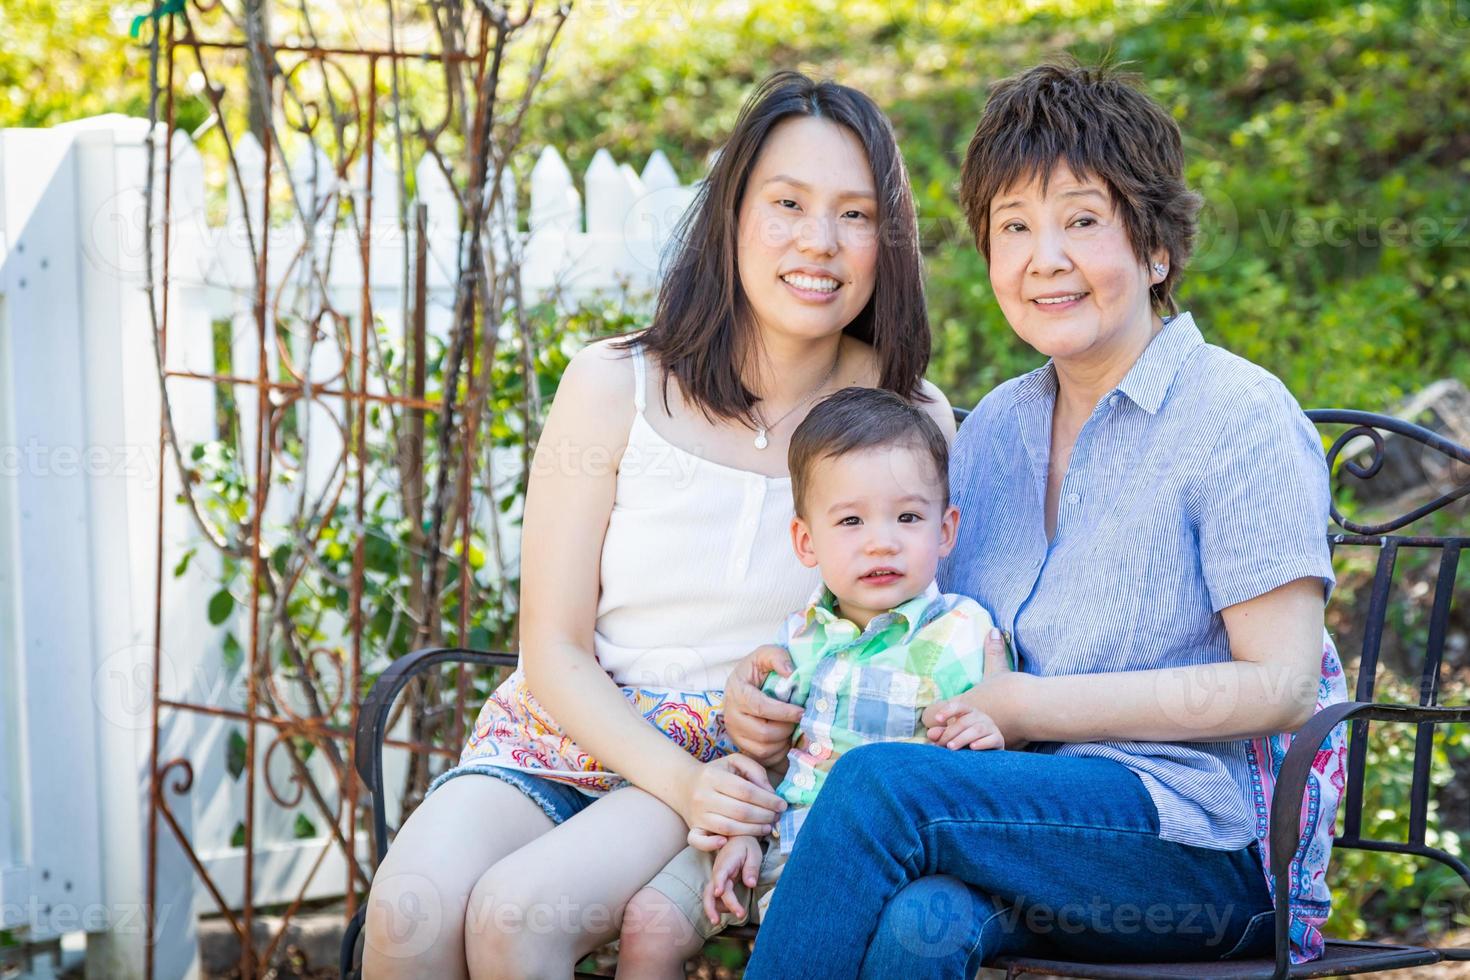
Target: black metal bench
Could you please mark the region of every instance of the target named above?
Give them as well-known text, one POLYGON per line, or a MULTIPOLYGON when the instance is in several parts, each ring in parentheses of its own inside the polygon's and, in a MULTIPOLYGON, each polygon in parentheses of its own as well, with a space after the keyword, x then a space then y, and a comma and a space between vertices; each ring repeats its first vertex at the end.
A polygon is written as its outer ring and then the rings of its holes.
MULTIPOLYGON (((1445 640, 1461 551, 1470 545, 1470 535, 1420 536, 1394 534, 1470 492, 1469 478, 1436 499, 1381 524, 1361 525, 1343 516, 1334 502, 1332 517, 1338 529, 1327 536, 1333 549, 1352 546, 1379 550, 1367 612, 1354 699, 1318 713, 1298 734, 1284 760, 1272 804, 1270 848, 1273 873, 1278 881, 1286 880, 1290 860, 1301 841, 1298 820, 1308 774, 1318 747, 1337 724, 1351 722, 1346 784, 1342 801, 1343 834, 1334 843, 1337 850, 1352 848, 1406 854, 1437 861, 1453 868, 1470 890, 1470 865, 1426 843, 1434 726, 1470 722, 1470 705, 1445 706, 1438 703, 1445 640), (1375 702, 1380 650, 1398 555, 1414 549, 1439 550, 1440 560, 1419 687, 1419 704, 1375 702), (1407 841, 1366 839, 1361 833, 1369 722, 1417 724, 1407 841)), ((1341 976, 1470 959, 1470 947, 1438 948, 1389 943, 1329 940, 1322 959, 1293 967, 1288 955, 1289 889, 1281 888, 1276 898, 1275 959, 1179 963, 1086 964, 1030 958, 1009 958, 993 964, 1009 976, 1046 975, 1112 980, 1210 978, 1234 980, 1341 976)), ((378 864, 385 857, 388 839, 383 789, 382 749, 390 708, 405 686, 422 672, 449 662, 484 667, 515 665, 515 655, 459 649, 426 649, 402 657, 378 678, 361 710, 355 737, 355 765, 371 794, 378 864)), ((1332 465, 1352 440, 1365 436, 1373 445, 1366 466, 1355 457, 1343 461, 1344 469, 1362 481, 1371 479, 1384 463, 1385 434, 1414 441, 1450 460, 1470 467, 1470 451, 1420 426, 1387 416, 1348 410, 1316 410, 1306 413, 1319 426, 1346 426, 1327 453, 1332 465)), ((365 904, 348 925, 341 951, 342 977, 357 977, 365 904)), ((754 938, 754 926, 726 931, 733 938, 754 938)), ((956 409, 958 421, 968 413, 956 409)))

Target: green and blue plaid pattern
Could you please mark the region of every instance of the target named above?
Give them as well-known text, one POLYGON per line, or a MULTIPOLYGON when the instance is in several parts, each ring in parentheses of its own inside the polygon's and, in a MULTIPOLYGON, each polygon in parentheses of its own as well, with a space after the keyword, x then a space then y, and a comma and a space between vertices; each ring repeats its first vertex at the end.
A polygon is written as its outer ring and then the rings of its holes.
POLYGON ((969 597, 941 593, 934 582, 922 594, 874 618, 864 630, 834 612, 835 596, 823 586, 806 610, 792 614, 784 625, 782 645, 789 651, 795 670, 788 678, 772 673, 763 686, 768 694, 805 708, 789 756, 789 768, 777 791, 791 806, 781 815, 776 831, 782 852, 789 852, 802 822, 833 764, 846 750, 868 743, 888 741, 926 741, 920 716, 930 704, 958 695, 982 680, 985 641, 993 620, 981 606, 969 597))

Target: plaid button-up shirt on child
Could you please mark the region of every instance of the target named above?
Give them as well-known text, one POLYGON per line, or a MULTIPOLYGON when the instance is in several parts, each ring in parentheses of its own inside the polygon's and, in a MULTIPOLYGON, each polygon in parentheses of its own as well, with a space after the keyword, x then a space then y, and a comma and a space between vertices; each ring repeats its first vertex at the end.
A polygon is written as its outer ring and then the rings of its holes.
POLYGON ((864 630, 833 612, 835 596, 822 586, 807 609, 787 617, 781 643, 790 654, 795 669, 788 678, 772 673, 763 686, 768 695, 805 707, 789 757, 789 768, 777 791, 791 806, 781 814, 775 832, 781 853, 789 853, 799 828, 833 764, 846 750, 871 742, 926 741, 921 715, 929 704, 959 695, 982 680, 985 638, 993 623, 989 614, 971 598, 941 592, 934 582, 922 594, 874 618, 864 630))

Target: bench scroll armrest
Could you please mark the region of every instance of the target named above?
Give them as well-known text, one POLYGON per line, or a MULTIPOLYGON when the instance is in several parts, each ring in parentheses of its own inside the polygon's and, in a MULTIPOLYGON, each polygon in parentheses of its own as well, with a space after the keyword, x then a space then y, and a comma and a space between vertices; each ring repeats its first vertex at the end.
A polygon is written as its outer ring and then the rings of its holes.
POLYGON ((1338 724, 1353 718, 1362 721, 1387 721, 1421 724, 1440 724, 1470 722, 1470 706, 1448 707, 1359 702, 1341 702, 1323 708, 1297 732, 1285 757, 1277 780, 1270 815, 1270 870, 1275 883, 1275 980, 1283 980, 1290 975, 1290 864, 1301 842, 1300 816, 1308 776, 1320 746, 1338 724))
POLYGON ((354 735, 354 755, 356 768, 371 794, 377 865, 382 863, 388 848, 383 780, 383 746, 389 714, 394 703, 404 687, 419 674, 446 662, 485 666, 516 666, 517 656, 505 653, 477 651, 459 648, 427 648, 411 652, 395 661, 377 678, 362 705, 354 735))

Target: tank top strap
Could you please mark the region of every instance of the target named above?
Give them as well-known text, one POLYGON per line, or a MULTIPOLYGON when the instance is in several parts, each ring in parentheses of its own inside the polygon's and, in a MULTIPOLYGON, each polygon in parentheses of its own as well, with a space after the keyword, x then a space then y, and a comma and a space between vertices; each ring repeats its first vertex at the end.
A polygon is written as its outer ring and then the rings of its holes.
POLYGON ((634 402, 638 413, 642 414, 646 407, 645 384, 645 356, 641 344, 631 348, 633 363, 635 383, 634 402))

